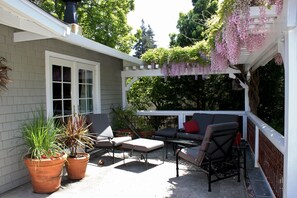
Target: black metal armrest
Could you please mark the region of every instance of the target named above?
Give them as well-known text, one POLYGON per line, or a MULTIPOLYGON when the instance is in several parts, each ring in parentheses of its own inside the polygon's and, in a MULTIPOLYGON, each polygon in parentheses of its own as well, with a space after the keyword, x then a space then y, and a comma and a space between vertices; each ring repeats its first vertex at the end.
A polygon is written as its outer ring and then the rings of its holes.
POLYGON ((185 129, 183 128, 181 128, 176 131, 180 132, 185 132, 185 129))

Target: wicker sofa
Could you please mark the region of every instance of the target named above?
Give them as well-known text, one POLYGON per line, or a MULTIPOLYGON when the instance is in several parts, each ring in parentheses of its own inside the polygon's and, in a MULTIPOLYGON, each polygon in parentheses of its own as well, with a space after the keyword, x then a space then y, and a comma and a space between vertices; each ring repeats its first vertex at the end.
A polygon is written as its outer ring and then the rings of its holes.
POLYGON ((232 122, 238 122, 238 118, 239 119, 238 115, 220 114, 214 114, 198 113, 194 113, 192 119, 193 120, 194 120, 198 123, 199 127, 199 131, 192 131, 191 133, 187 132, 183 129, 170 128, 166 128, 159 130, 155 132, 155 138, 158 139, 185 139, 189 140, 202 141, 206 131, 208 125, 223 123, 232 122))

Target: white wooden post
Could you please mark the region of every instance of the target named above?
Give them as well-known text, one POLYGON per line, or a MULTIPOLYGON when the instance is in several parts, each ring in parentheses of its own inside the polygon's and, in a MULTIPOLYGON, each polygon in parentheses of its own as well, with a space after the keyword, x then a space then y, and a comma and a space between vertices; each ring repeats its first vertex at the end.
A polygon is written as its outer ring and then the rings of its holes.
POLYGON ((122 76, 122 106, 123 108, 127 107, 128 103, 127 98, 127 90, 128 92, 130 88, 135 81, 138 80, 138 77, 133 77, 133 78, 129 84, 127 86, 126 83, 126 79, 127 81, 126 77, 122 76))
POLYGON ((296 0, 288 0, 288 18, 291 18, 291 20, 295 20, 295 27, 290 27, 285 36, 285 57, 283 57, 284 61, 285 69, 285 143, 284 166, 284 176, 283 197, 288 198, 292 197, 296 197, 296 188, 297 166, 297 91, 296 87, 297 83, 297 30, 296 25, 297 12, 296 10, 297 4, 296 0))
POLYGON ((259 130, 258 126, 255 126, 255 148, 254 163, 254 167, 259 167, 258 161, 259 159, 259 130))
POLYGON ((249 100, 248 91, 249 93, 249 88, 246 84, 244 91, 245 89, 245 114, 243 116, 243 139, 247 140, 247 117, 246 113, 249 112, 250 112, 249 100))
POLYGON ((185 119, 184 116, 185 118, 185 114, 181 113, 179 113, 178 116, 178 126, 179 130, 181 128, 183 128, 183 124, 185 119))
POLYGON ((126 84, 126 77, 123 77, 122 75, 122 106, 124 109, 127 105, 127 99, 126 84))

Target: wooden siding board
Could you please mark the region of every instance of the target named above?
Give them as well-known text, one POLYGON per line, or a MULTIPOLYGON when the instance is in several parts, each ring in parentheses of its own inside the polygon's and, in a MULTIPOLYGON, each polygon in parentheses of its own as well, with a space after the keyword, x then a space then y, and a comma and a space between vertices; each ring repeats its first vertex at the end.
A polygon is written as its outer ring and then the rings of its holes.
POLYGON ((109 113, 111 105, 121 105, 122 101, 121 82, 121 72, 123 61, 119 59, 104 55, 57 40, 53 39, 48 39, 16 43, 13 42, 13 33, 17 30, 0 24, 0 56, 7 58, 7 64, 13 69, 8 73, 11 78, 12 82, 8 84, 8 91, 1 92, 0 109, 0 124, 0 152, 1 156, 0 169, 0 194, 6 191, 29 181, 28 173, 25 168, 21 159, 23 153, 22 140, 14 138, 20 136, 20 127, 23 122, 27 120, 33 110, 41 105, 45 106, 46 99, 45 84, 45 52, 46 50, 92 61, 99 62, 101 70, 100 72, 101 96, 101 108, 103 113, 109 113), (11 152, 12 149, 16 152, 11 152))

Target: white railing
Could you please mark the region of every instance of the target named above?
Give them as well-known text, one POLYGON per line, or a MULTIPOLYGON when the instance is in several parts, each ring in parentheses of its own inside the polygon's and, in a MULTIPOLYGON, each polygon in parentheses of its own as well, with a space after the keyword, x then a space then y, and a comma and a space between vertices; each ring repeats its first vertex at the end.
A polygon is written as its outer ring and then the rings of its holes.
POLYGON ((246 113, 243 111, 194 111, 196 110, 190 111, 182 111, 158 110, 159 111, 155 110, 148 111, 140 110, 141 111, 137 111, 137 115, 156 116, 178 116, 178 126, 179 128, 183 128, 183 124, 186 120, 186 116, 191 116, 195 113, 199 113, 218 114, 229 114, 242 116, 246 113))
POLYGON ((165 110, 139 110, 138 112, 137 110, 137 115, 148 116, 177 116, 178 118, 178 128, 183 128, 183 124, 186 120, 186 116, 191 116, 195 113, 199 113, 218 114, 229 114, 241 116, 243 117, 243 138, 246 139, 247 130, 247 119, 246 115, 244 111, 204 111, 200 110, 200 111, 195 110, 189 111, 191 110, 185 111, 181 111, 175 110, 177 111, 165 110))
POLYGON ((282 135, 267 124, 264 122, 259 118, 252 113, 251 112, 247 112, 247 114, 248 118, 252 121, 255 126, 255 151, 254 155, 255 161, 254 159, 255 165, 255 167, 258 167, 259 153, 259 131, 261 131, 269 140, 283 155, 285 151, 285 143, 284 136, 282 135))
MULTIPOLYGON (((220 114, 231 114, 235 115, 242 116, 242 122, 243 138, 247 141, 247 129, 248 127, 247 122, 248 118, 255 126, 254 149, 254 166, 259 168, 259 157, 260 131, 284 156, 285 150, 285 141, 284 136, 279 133, 252 113, 243 111, 169 111, 171 110, 163 111, 159 111, 153 110, 151 111, 137 111, 137 115, 146 116, 178 116, 178 127, 181 128, 183 127, 183 124, 186 120, 186 116, 190 116, 196 113, 220 114)), ((272 183, 269 185, 275 185, 271 188, 271 192, 273 192, 272 188, 277 190, 277 186, 272 183)), ((261 169, 264 175, 266 176, 262 169, 261 169)), ((266 156, 262 156, 265 158, 266 156)))
POLYGON ((283 155, 285 150, 284 141, 284 136, 283 136, 264 122, 259 118, 250 112, 240 111, 194 111, 196 110, 190 111, 182 111, 160 110, 139 110, 138 112, 137 110, 137 115, 148 116, 177 116, 178 118, 178 126, 179 128, 183 128, 183 124, 186 120, 186 116, 190 116, 196 113, 220 114, 231 114, 241 116, 243 117, 243 138, 246 139, 247 137, 247 117, 254 123, 255 127, 255 155, 254 153, 255 161, 255 166, 258 166, 259 148, 259 131, 260 129, 263 133, 276 148, 277 148, 283 155))

